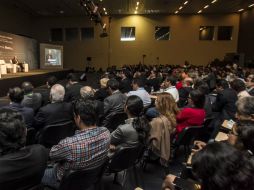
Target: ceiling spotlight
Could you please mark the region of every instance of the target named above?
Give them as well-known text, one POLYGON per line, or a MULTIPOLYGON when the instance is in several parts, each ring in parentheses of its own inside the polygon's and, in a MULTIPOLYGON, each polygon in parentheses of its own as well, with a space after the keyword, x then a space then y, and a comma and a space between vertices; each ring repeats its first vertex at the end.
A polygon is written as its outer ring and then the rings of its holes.
POLYGON ((139 7, 134 8, 137 10, 138 8, 139 7))
POLYGON ((239 9, 238 12, 240 12, 244 11, 244 9, 239 9))
POLYGON ((136 11, 133 13, 137 14, 139 12, 136 11))
POLYGON ((139 0, 137 3, 137 7, 139 4, 139 0))
POLYGON ((249 8, 254 7, 254 4, 252 4, 248 6, 249 8))
POLYGON ((199 9, 198 14, 202 13, 202 10, 200 10, 199 9))
POLYGON ((60 10, 59 13, 62 14, 65 12, 62 10, 60 10))
POLYGON ((175 15, 176 14, 180 11, 175 11, 175 15))
POLYGON ((104 11, 106 11, 106 8, 103 8, 104 11))
POLYGON ((207 5, 203 8, 206 9, 210 6, 208 5, 207 5))
POLYGON ((217 2, 217 0, 213 0, 211 3, 213 4, 217 2))
POLYGON ((106 15, 109 13, 105 12, 105 16, 106 15))
POLYGON ((188 1, 186 1, 185 0, 184 5, 188 4, 188 1))
POLYGON ((180 6, 179 9, 180 10, 184 7, 180 6))

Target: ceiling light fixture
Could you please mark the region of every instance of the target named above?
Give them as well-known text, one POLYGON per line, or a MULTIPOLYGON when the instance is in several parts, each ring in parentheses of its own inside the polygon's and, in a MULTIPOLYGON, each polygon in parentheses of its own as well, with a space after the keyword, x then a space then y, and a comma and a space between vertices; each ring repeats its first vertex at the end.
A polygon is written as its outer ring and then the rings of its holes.
POLYGON ((179 9, 180 10, 184 7, 180 6, 179 9))
POLYGON ((139 12, 136 11, 133 13, 137 14, 139 12))
POLYGON ((208 5, 207 5, 203 8, 206 9, 210 6, 208 5))
POLYGON ((103 8, 104 11, 106 11, 106 8, 103 8))
POLYGON ((217 0, 214 0, 210 3, 213 4, 217 2, 217 0))
POLYGON ((175 11, 175 15, 176 14, 180 11, 175 11))
POLYGON ((200 10, 199 9, 198 14, 202 13, 202 10, 200 10))
POLYGON ((137 3, 137 7, 139 4, 139 0, 137 3))
POLYGON ((249 8, 254 7, 254 4, 252 4, 248 6, 249 8))
POLYGON ((238 12, 240 12, 244 11, 244 9, 239 9, 238 12))
POLYGON ((186 1, 185 0, 184 5, 188 4, 188 1, 186 1))
POLYGON ((105 15, 107 15, 107 12, 105 12, 105 15))

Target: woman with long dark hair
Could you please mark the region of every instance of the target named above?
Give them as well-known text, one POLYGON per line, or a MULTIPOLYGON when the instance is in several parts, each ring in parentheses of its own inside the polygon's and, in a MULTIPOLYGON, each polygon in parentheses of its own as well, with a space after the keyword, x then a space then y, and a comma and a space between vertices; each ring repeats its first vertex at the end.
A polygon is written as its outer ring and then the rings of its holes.
POLYGON ((198 90, 193 90, 190 92, 189 103, 190 107, 184 108, 181 111, 177 116, 176 119, 177 120, 176 133, 179 134, 185 128, 191 126, 199 126, 203 124, 205 117, 206 114, 204 108, 205 99, 205 95, 202 91, 198 90))
POLYGON ((111 133, 111 145, 113 145, 117 148, 122 147, 132 147, 136 146, 140 144, 145 144, 147 140, 147 138, 149 131, 149 123, 146 119, 143 114, 143 102, 138 96, 132 95, 134 96, 129 96, 127 100, 124 108, 127 115, 128 115, 128 119, 126 120, 124 125, 120 125, 116 130, 111 133))

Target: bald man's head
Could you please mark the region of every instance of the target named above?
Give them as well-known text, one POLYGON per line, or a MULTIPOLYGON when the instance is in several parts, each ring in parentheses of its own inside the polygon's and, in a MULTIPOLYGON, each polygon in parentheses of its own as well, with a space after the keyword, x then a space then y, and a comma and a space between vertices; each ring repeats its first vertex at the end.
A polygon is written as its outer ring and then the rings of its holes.
POLYGON ((80 93, 81 97, 85 99, 89 98, 93 98, 94 96, 94 91, 92 87, 88 86, 85 86, 80 89, 80 93))

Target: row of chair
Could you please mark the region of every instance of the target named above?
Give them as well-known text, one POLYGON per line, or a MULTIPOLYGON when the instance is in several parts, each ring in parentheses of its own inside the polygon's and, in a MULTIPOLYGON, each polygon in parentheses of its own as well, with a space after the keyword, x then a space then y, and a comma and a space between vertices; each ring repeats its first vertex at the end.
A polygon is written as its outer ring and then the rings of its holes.
MULTIPOLYGON (((17 73, 18 69, 19 66, 15 64, 12 64, 12 62, 10 59, 10 63, 6 63, 5 60, 0 60, 0 74, 7 74, 8 69, 11 73, 17 73)), ((24 71, 24 72, 28 72, 29 68, 27 63, 23 63, 24 71)))

